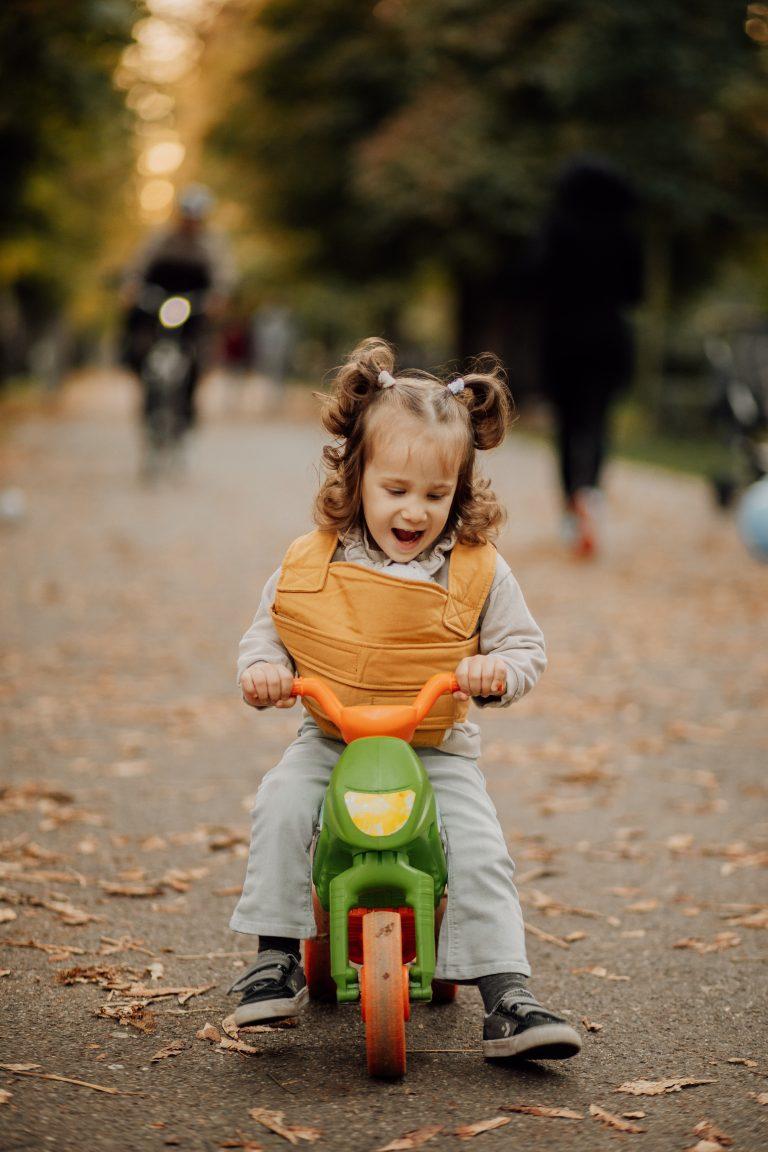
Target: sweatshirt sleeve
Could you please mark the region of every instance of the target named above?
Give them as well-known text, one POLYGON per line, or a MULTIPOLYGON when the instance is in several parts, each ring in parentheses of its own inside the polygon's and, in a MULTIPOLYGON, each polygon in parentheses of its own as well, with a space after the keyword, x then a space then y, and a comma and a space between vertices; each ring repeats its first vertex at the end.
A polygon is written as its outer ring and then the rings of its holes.
POLYGON ((473 697, 474 703, 481 707, 493 706, 500 707, 506 706, 519 699, 534 687, 546 667, 546 658, 543 634, 530 613, 519 585, 505 561, 498 556, 495 578, 481 617, 479 651, 482 655, 493 655, 501 658, 507 668, 507 688, 502 697, 473 697))
POLYGON ((281 570, 279 568, 269 579, 264 587, 259 605, 250 627, 240 641, 237 668, 238 685, 244 671, 253 664, 263 662, 281 664, 294 674, 295 668, 289 653, 281 641, 274 626, 271 614, 281 570))

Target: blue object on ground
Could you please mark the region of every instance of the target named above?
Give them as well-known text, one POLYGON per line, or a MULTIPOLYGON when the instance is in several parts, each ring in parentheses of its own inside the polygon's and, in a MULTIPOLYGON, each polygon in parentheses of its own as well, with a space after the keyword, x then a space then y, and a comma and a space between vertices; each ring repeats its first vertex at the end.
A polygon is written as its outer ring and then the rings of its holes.
POLYGON ((739 529, 746 546, 754 556, 764 562, 768 562, 768 475, 751 485, 745 492, 740 503, 737 516, 739 529))

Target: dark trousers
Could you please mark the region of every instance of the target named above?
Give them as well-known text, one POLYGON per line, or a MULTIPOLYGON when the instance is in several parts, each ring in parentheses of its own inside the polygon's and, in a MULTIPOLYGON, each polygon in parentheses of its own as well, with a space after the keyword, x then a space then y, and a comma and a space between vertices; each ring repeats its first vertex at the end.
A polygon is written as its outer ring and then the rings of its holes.
POLYGON ((598 487, 607 447, 608 419, 611 397, 580 395, 554 402, 560 479, 564 496, 569 500, 579 489, 598 487))

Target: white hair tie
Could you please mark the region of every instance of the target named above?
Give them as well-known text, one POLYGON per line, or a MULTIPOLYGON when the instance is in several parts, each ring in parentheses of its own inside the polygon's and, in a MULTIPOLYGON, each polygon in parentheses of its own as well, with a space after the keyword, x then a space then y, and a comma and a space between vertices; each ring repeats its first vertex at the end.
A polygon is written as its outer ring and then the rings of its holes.
POLYGON ((447 389, 454 395, 456 395, 463 391, 465 387, 465 382, 463 378, 459 377, 447 384, 447 389))
POLYGON ((391 388, 395 383, 395 379, 388 371, 382 370, 378 376, 378 383, 381 388, 391 388))

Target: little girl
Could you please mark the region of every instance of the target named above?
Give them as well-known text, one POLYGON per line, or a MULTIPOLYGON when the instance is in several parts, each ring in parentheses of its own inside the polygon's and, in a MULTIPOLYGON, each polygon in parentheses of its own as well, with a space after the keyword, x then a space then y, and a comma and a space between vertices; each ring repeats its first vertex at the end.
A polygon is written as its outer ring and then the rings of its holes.
MULTIPOLYGON (((411 701, 430 673, 453 670, 461 690, 439 702, 413 737, 435 792, 447 846, 448 900, 439 938, 436 979, 478 985, 485 1007, 483 1050, 487 1057, 565 1058, 581 1050, 579 1034, 559 1016, 541 1006, 529 988, 523 921, 506 842, 477 764, 480 748, 479 728, 466 720, 470 697, 480 707, 509 705, 532 689, 546 665, 543 640, 509 568, 490 542, 505 516, 488 483, 475 472, 475 449, 490 449, 503 441, 510 412, 501 366, 490 357, 473 374, 447 382, 420 371, 394 375, 394 351, 384 340, 368 339, 357 348, 337 374, 323 408, 323 425, 338 441, 322 451, 326 474, 315 503, 317 530, 295 541, 266 585, 253 623, 241 641, 238 671, 244 702, 256 708, 291 706, 293 676, 315 674, 330 683, 344 704, 411 701)), ((296 740, 263 779, 253 808, 251 844, 243 893, 230 922, 231 929, 260 936, 257 961, 228 991, 243 993, 234 1017, 237 1024, 298 1014, 308 1000, 299 941, 316 935, 312 906, 309 852, 329 776, 344 747, 338 731, 312 701, 304 700, 305 715, 296 740)))

